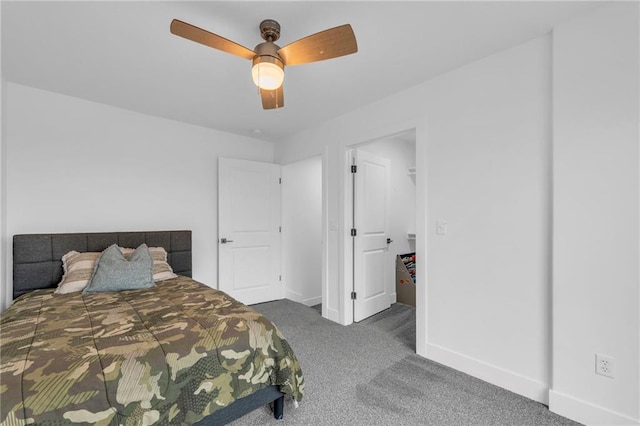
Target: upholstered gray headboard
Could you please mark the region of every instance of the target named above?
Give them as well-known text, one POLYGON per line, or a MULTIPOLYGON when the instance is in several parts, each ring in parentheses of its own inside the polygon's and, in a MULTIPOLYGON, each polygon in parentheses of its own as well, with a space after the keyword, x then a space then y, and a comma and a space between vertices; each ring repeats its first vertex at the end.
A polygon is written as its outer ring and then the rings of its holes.
POLYGON ((62 277, 63 272, 61 259, 63 255, 72 250, 80 252, 100 252, 115 243, 122 247, 130 247, 134 248, 145 242, 150 247, 164 247, 168 254, 168 261, 176 274, 188 276, 192 276, 191 231, 182 230, 179 231, 129 232, 95 233, 37 234, 22 234, 13 236, 13 299, 23 294, 36 289, 56 287, 62 277))

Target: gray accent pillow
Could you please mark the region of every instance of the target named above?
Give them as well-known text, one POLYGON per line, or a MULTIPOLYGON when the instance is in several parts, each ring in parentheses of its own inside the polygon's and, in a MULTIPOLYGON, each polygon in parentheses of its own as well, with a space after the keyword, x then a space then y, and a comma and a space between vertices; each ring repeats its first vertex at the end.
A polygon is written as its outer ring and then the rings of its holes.
POLYGON ((153 279, 153 259, 146 244, 141 244, 127 259, 115 243, 102 252, 96 263, 95 269, 89 282, 83 291, 84 294, 149 288, 155 286, 153 279))

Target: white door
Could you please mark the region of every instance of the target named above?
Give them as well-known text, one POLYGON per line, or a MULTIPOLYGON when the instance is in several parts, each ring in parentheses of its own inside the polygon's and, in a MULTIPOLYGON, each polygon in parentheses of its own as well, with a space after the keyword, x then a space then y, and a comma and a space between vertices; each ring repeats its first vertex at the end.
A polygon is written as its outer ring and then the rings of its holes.
POLYGON ((281 240, 280 227, 281 213, 280 166, 275 164, 224 158, 219 158, 218 192, 218 280, 219 289, 246 304, 253 304, 282 298, 281 273, 281 240))
POLYGON ((356 235, 354 239, 354 321, 360 321, 385 309, 389 308, 391 303, 389 289, 391 285, 388 281, 388 270, 391 266, 388 261, 387 229, 388 225, 387 212, 387 196, 389 189, 389 174, 390 164, 389 160, 361 150, 353 150, 353 156, 355 160, 356 170, 354 174, 354 226, 356 235))

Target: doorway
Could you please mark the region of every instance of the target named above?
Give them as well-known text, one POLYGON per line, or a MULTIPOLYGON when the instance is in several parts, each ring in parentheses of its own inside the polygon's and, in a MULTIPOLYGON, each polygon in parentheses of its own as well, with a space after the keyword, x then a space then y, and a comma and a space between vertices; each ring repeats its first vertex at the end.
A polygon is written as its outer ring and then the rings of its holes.
POLYGON ((291 300, 309 306, 319 306, 322 302, 322 278, 323 250, 322 201, 323 179, 322 173, 323 161, 321 155, 282 166, 282 222, 283 274, 285 293, 284 297, 291 300))
MULTIPOLYGON (((352 237, 351 250, 344 262, 351 262, 353 274, 352 283, 354 287, 352 295, 354 306, 354 321, 359 321, 387 308, 397 301, 415 307, 415 281, 401 280, 401 285, 396 278, 397 257, 415 259, 416 243, 416 185, 415 175, 416 165, 416 134, 413 130, 351 147, 352 157, 360 156, 374 156, 378 163, 385 158, 389 163, 387 189, 380 187, 377 196, 374 188, 366 188, 367 183, 363 183, 361 179, 353 179, 346 186, 361 184, 361 188, 354 187, 348 188, 349 196, 353 202, 350 210, 347 214, 347 223, 352 223, 357 235, 352 237), (378 214, 362 200, 362 191, 369 192, 369 198, 378 199, 384 196, 384 232, 380 223, 375 230, 367 223, 368 216, 378 214), (374 235, 383 236, 386 244, 369 247, 363 241, 374 235), (372 295, 381 295, 387 299, 373 307, 365 306, 372 295), (374 266, 370 272, 365 259, 367 255, 372 259, 376 256, 384 261, 383 267, 372 262, 374 266), (374 273, 384 276, 383 288, 370 276, 374 273), (367 228, 363 234, 359 230, 363 225, 367 228), (367 293, 359 297, 363 287, 367 293), (363 254, 363 250, 369 250, 368 254, 363 254)), ((384 185, 370 179, 380 168, 369 167, 369 185, 384 185)), ((413 268, 409 270, 415 280, 415 262, 413 268)))

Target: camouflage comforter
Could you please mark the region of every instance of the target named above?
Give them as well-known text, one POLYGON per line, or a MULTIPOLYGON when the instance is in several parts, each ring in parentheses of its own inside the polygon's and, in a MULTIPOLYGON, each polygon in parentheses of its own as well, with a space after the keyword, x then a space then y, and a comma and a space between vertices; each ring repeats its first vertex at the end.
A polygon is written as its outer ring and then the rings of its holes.
POLYGON ((225 294, 185 277, 163 281, 151 289, 83 295, 79 293, 57 295, 51 290, 37 290, 20 298, 2 314, 0 321, 0 419, 2 425, 86 423, 105 425, 191 424, 240 398, 271 384, 279 385, 281 391, 298 401, 302 397, 304 382, 299 364, 289 345, 276 327, 262 315, 225 294))

